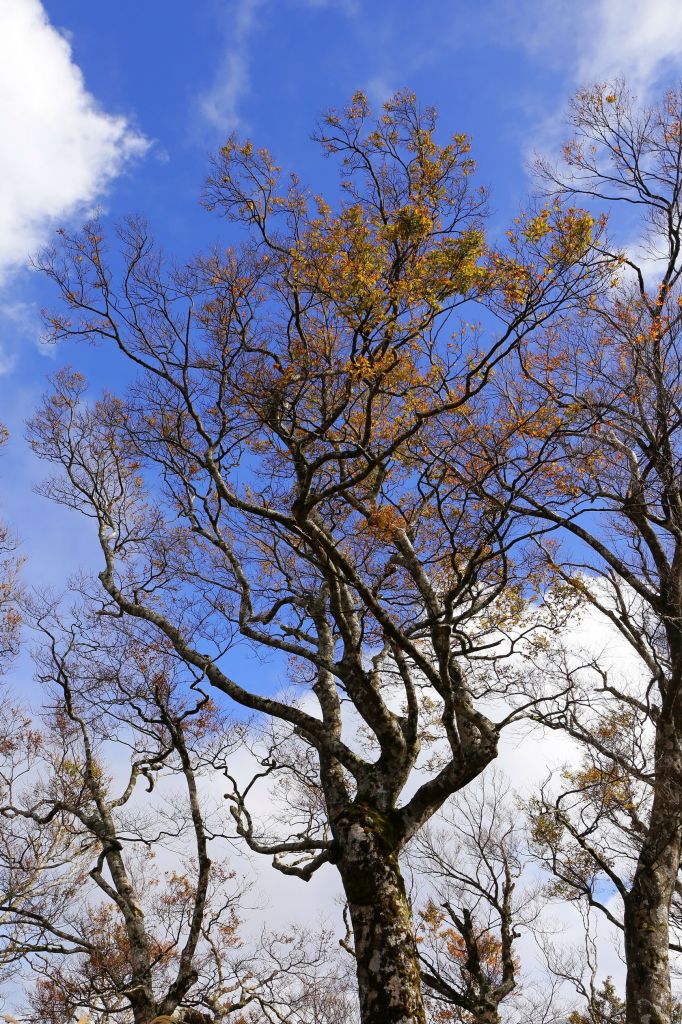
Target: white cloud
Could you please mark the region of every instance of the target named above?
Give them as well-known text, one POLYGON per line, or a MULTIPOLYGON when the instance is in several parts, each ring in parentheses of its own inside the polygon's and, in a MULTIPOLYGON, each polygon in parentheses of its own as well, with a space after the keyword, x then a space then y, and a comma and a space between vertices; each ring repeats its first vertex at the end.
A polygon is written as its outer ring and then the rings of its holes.
MULTIPOLYGON (((537 0, 496 0, 485 13, 484 22, 488 37, 501 47, 525 51, 536 64, 549 71, 553 80, 550 90, 521 88, 516 100, 523 109, 526 122, 520 146, 526 163, 531 168, 539 153, 554 161, 560 159, 560 148, 572 131, 567 123, 567 104, 570 96, 579 89, 623 79, 637 101, 654 102, 660 98, 662 89, 682 80, 682 4, 677 0, 554 0, 551 4, 537 0)), ((629 249, 641 250, 643 240, 631 235, 629 249)), ((655 271, 655 262, 647 258, 648 267, 655 271)))
POLYGON ((586 4, 582 18, 583 55, 578 64, 579 78, 586 82, 623 76, 627 79, 633 91, 643 95, 656 85, 661 76, 671 71, 679 73, 682 68, 682 4, 677 0, 600 0, 595 4, 586 4))
POLYGON ((0 278, 11 269, 26 263, 29 253, 45 241, 51 227, 61 219, 73 217, 91 205, 130 159, 145 152, 149 143, 132 128, 125 117, 106 114, 87 90, 79 67, 74 63, 69 42, 50 23, 40 0, 0 0, 0 112, 3 128, 0 138, 0 180, 2 184, 2 201, 0 205, 0 278))
POLYGON ((682 4, 677 0, 557 0, 552 4, 529 0, 519 3, 502 0, 490 14, 490 24, 498 38, 524 47, 543 63, 565 71, 573 85, 585 85, 618 77, 626 78, 632 90, 642 96, 659 83, 661 78, 674 71, 678 76, 682 68, 682 4))

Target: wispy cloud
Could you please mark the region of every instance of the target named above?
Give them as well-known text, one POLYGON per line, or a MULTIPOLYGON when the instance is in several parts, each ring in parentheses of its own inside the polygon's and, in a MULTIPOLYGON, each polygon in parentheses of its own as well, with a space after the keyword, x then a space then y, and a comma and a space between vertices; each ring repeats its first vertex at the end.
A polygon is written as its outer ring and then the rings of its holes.
POLYGON ((55 222, 78 215, 102 194, 131 158, 145 153, 149 143, 133 128, 125 117, 112 115, 102 110, 87 89, 80 68, 74 63, 69 42, 50 23, 40 0, 0 0, 0 107, 3 117, 3 129, 0 135, 0 177, 3 193, 0 209, 0 280, 12 269, 25 263, 29 252, 44 242, 55 222))
POLYGON ((668 74, 682 72, 682 4, 677 0, 556 0, 552 3, 541 3, 536 0, 502 0, 495 5, 491 20, 499 35, 530 51, 537 60, 563 72, 572 85, 581 85, 623 76, 640 96, 644 96, 668 74))
POLYGON ((391 96, 395 91, 395 87, 386 75, 380 74, 373 74, 367 81, 364 86, 364 90, 374 108, 378 110, 391 96))
POLYGON ((566 108, 569 97, 577 89, 622 78, 639 101, 655 100, 663 87, 682 77, 682 4, 677 0, 554 0, 551 4, 536 0, 496 0, 484 14, 487 37, 498 46, 524 51, 538 67, 551 72, 552 84, 547 96, 541 89, 522 92, 517 100, 524 108, 525 127, 521 147, 527 164, 532 165, 538 153, 551 157, 556 155, 569 130, 566 121, 566 108))
MULTIPOLYGON (((251 64, 251 52, 254 36, 263 23, 266 11, 276 3, 283 4, 286 0, 233 0, 228 6, 228 34, 226 51, 210 88, 199 96, 198 105, 200 113, 209 125, 223 132, 229 132, 238 128, 242 121, 240 106, 248 95, 252 87, 251 64)), ((287 0, 292 11, 336 10, 347 17, 354 17, 360 13, 360 0, 287 0)))
POLYGON ((239 124, 239 104, 250 89, 250 42, 258 23, 258 13, 265 7, 267 0, 234 0, 230 10, 230 35, 228 48, 211 88, 199 98, 199 110, 208 123, 214 127, 227 132, 234 130, 239 124))
POLYGON ((360 11, 360 0, 294 0, 298 5, 315 9, 332 8, 337 8, 349 16, 356 16, 360 11))
POLYGON ((18 352, 30 344, 43 356, 53 359, 56 352, 55 346, 44 341, 44 330, 39 310, 36 303, 18 298, 9 298, 0 302, 0 374, 10 371, 14 366, 18 352), (2 357, 4 352, 4 362, 2 357))
POLYGON ((658 84, 661 78, 671 73, 679 75, 682 70, 682 4, 676 0, 600 0, 595 4, 586 4, 582 17, 583 55, 578 64, 578 74, 582 80, 609 79, 619 76, 626 77, 633 91, 643 95, 658 84))

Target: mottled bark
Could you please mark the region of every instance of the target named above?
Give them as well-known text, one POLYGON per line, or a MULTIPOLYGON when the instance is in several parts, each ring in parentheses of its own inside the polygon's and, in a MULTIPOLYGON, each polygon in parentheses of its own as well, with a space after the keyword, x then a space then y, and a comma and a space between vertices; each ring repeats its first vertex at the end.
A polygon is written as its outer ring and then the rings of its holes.
POLYGON ((391 834, 390 820, 370 812, 344 815, 333 824, 338 850, 338 865, 348 903, 354 938, 362 1024, 425 1024, 426 1020, 421 992, 420 969, 412 917, 391 834))
POLYGON ((626 1024, 671 1024, 672 1002, 669 957, 670 925, 670 906, 677 878, 681 851, 682 756, 676 751, 659 749, 674 744, 674 739, 659 737, 655 793, 648 833, 643 843, 629 895, 625 901, 624 924, 624 941, 627 970, 626 981, 626 1024))
POLYGON ((155 1024, 156 1020, 156 1011, 153 1005, 150 1005, 145 998, 141 1006, 131 1002, 134 1024, 155 1024))
POLYGON ((490 1005, 489 1007, 483 1008, 477 1013, 473 1019, 472 1024, 500 1024, 501 1019, 499 1014, 497 1005, 490 1005))

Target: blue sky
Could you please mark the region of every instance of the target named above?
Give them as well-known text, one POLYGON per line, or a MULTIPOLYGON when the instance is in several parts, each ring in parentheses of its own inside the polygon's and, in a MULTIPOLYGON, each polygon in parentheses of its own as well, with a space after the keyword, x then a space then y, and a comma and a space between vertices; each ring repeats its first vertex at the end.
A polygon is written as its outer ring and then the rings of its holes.
POLYGON ((491 186, 494 223, 502 230, 531 186, 526 169, 534 151, 552 148, 562 136, 562 120, 568 98, 577 86, 622 73, 643 97, 682 72, 682 5, 676 0, 419 0, 197 0, 192 4, 171 0, 119 0, 118 4, 57 0, 0 0, 0 350, 0 418, 11 428, 11 443, 0 461, 0 511, 19 531, 29 558, 29 577, 62 585, 70 572, 89 562, 94 549, 85 524, 31 494, 31 485, 44 471, 34 465, 23 438, 23 426, 54 367, 75 361, 98 384, 116 385, 121 366, 102 349, 41 348, 39 310, 51 300, 42 280, 26 268, 29 256, 61 224, 76 225, 98 207, 108 227, 127 213, 144 213, 168 250, 182 257, 210 241, 228 237, 226 225, 202 212, 197 199, 209 155, 235 129, 272 148, 278 159, 320 189, 334 172, 309 139, 317 116, 331 105, 342 105, 358 87, 377 105, 395 88, 412 87, 423 101, 439 106, 443 133, 471 132, 482 181, 491 186))

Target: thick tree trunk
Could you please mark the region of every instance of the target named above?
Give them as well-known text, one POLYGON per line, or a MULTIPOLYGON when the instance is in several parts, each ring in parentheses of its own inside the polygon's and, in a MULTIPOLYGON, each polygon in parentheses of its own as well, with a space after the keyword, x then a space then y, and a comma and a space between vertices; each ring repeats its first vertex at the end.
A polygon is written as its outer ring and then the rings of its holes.
POLYGON ((145 1001, 142 1003, 133 1002, 132 1007, 134 1024, 155 1024, 157 1018, 157 1014, 154 1006, 145 1001))
POLYGON ((500 1024, 500 1017, 498 1008, 496 1004, 482 1008, 479 1012, 473 1015, 472 1024, 500 1024))
POLYGON ((670 888, 665 867, 647 866, 637 870, 632 889, 625 908, 625 955, 627 968, 626 987, 626 1024, 671 1024, 671 991, 669 957, 668 953, 670 888))
POLYGON ((627 970, 626 985, 626 1024, 670 1024, 672 1009, 669 956, 669 929, 670 907, 680 863, 681 839, 682 760, 678 752, 669 749, 672 744, 661 744, 659 736, 659 747, 668 745, 668 750, 657 760, 655 793, 648 833, 642 846, 629 895, 625 903, 625 954, 627 970))
POLYGON ((426 1024, 425 1012, 421 994, 420 971, 411 911, 386 819, 370 812, 356 816, 343 815, 335 823, 334 830, 339 852, 337 864, 345 890, 353 929, 362 1024, 426 1024))

